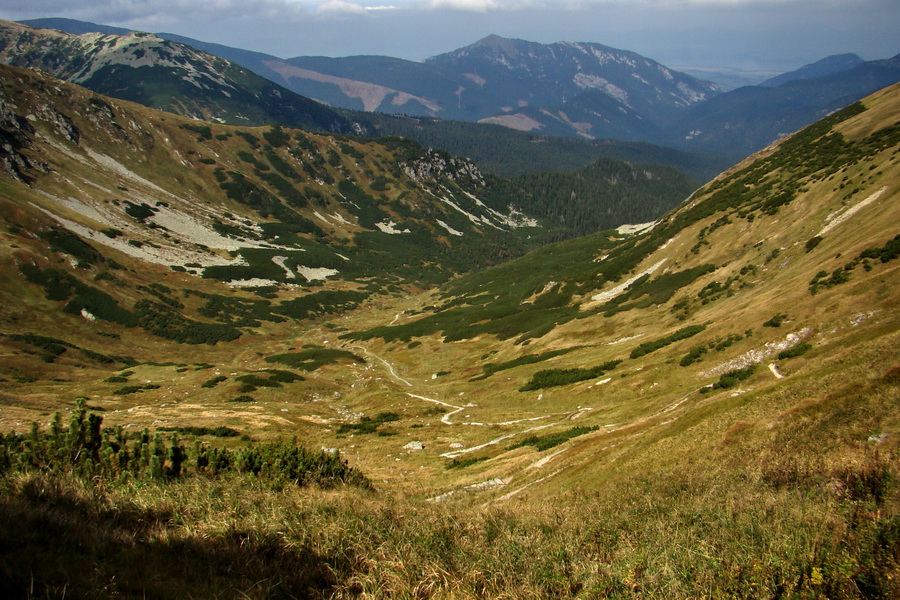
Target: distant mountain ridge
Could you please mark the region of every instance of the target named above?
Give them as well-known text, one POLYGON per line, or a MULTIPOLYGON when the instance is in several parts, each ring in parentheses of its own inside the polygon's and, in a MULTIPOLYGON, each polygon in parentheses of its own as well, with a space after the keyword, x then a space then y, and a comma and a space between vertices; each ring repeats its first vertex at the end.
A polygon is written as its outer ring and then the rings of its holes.
POLYGON ((203 120, 240 125, 258 125, 276 123, 319 131, 352 132, 351 122, 326 106, 295 94, 232 62, 183 44, 163 39, 153 34, 131 31, 125 34, 87 33, 76 35, 52 29, 37 29, 7 21, 0 21, 0 60, 14 66, 39 68, 59 78, 82 85, 97 92, 203 120))
MULTIPOLYGON (((252 87, 262 85, 271 91, 276 110, 269 107, 251 114, 260 97, 244 97, 245 107, 231 102, 228 89, 203 90, 182 79, 186 72, 182 65, 170 65, 164 61, 150 72, 145 68, 139 73, 124 67, 137 64, 138 57, 121 58, 116 77, 99 82, 89 81, 84 83, 101 92, 181 114, 238 124, 259 124, 276 122, 317 131, 334 131, 375 137, 400 135, 414 139, 427 146, 446 149, 454 154, 472 157, 491 171, 505 176, 544 170, 569 170, 582 167, 601 157, 615 157, 639 163, 661 163, 685 170, 701 181, 731 163, 719 157, 695 156, 665 148, 624 143, 613 140, 565 140, 468 122, 403 117, 343 109, 336 112, 318 103, 297 96, 275 84, 283 78, 264 65, 271 64, 282 71, 301 68, 268 55, 212 44, 168 34, 141 34, 151 39, 165 38, 178 43, 176 53, 198 53, 197 66, 212 59, 205 52, 224 58, 214 69, 220 78, 230 79, 230 71, 241 69, 225 61, 232 61, 276 82, 250 77, 247 83, 252 87), (325 116, 318 119, 299 119, 281 106, 299 104, 325 116), (204 52, 189 51, 183 47, 185 43, 204 52), (160 101, 167 93, 169 102, 160 101)), ((316 74, 321 90, 338 90, 331 82, 337 81, 369 102, 391 102, 391 88, 357 82, 358 72, 338 72, 342 77, 316 74)), ((44 43, 34 50, 23 44, 6 50, 7 62, 42 67, 59 75, 64 67, 60 52, 56 64, 39 64, 49 57, 44 43)), ((386 57, 362 57, 362 71, 378 70, 387 76, 401 77, 410 64, 419 69, 413 79, 431 85, 422 71, 423 65, 386 57)), ((137 34, 124 30, 64 19, 40 19, 26 22, 37 27, 52 27, 80 32, 99 30, 130 39, 137 34)), ((59 44, 64 35, 45 29, 40 34, 59 44)), ((142 50, 138 45, 125 45, 136 53, 142 50)), ((334 63, 335 59, 320 58, 318 62, 334 63)), ((77 60, 80 55, 76 51, 68 56, 77 60)), ((195 59, 188 57, 182 59, 186 65, 195 59)), ((21 26, 9 24, 11 32, 21 26)))
POLYGON ((542 44, 492 35, 464 48, 430 58, 421 63, 385 57, 360 56, 343 58, 299 57, 287 60, 285 65, 275 60, 265 62, 265 67, 279 71, 285 85, 303 94, 336 105, 385 113, 495 123, 523 130, 539 130, 544 134, 578 135, 587 139, 612 138, 628 140, 646 140, 653 137, 652 124, 719 93, 715 85, 675 71, 635 53, 592 43, 570 43, 542 44), (585 96, 598 96, 605 105, 594 125, 582 128, 571 124, 558 131, 544 124, 531 127, 532 120, 518 116, 585 96))
POLYGON ((765 87, 776 87, 790 81, 812 79, 829 75, 850 69, 864 62, 862 58, 852 52, 838 55, 833 55, 802 67, 796 70, 773 77, 759 84, 765 87))
POLYGON ((669 130, 674 143, 685 147, 730 148, 747 155, 815 121, 868 95, 900 81, 900 54, 890 59, 858 63, 855 67, 812 79, 797 78, 776 87, 750 86, 729 92, 691 109, 677 122, 672 122, 669 130))
MULTIPOLYGON (((166 34, 159 34, 222 56, 304 96, 335 106, 359 111, 469 121, 500 125, 538 136, 574 137, 592 141, 612 139, 720 153, 736 161, 837 109, 900 80, 897 58, 865 62, 854 54, 837 55, 771 79, 758 86, 745 86, 723 94, 714 84, 678 72, 635 53, 591 43, 541 44, 491 35, 469 46, 418 62, 380 56, 281 58, 166 34)), ((345 115, 359 133, 393 135, 392 121, 358 114, 345 115)), ((64 27, 82 32, 91 24, 54 19, 28 21, 32 25, 64 27)), ((410 135, 410 128, 403 125, 404 135, 410 135)))
POLYGON ((76 35, 81 35, 87 33, 101 33, 111 35, 125 35, 134 31, 130 29, 87 22, 67 18, 55 17, 17 21, 20 23, 35 28, 55 29, 76 35))
MULTIPOLYGON (((548 45, 491 35, 466 47, 430 58, 422 63, 389 57, 363 56, 335 58, 309 56, 284 59, 163 33, 160 37, 185 43, 234 61, 302 95, 338 107, 395 114, 473 121, 511 112, 526 106, 559 105, 587 91, 613 99, 614 106, 639 113, 636 117, 653 121, 720 93, 716 85, 673 70, 635 53, 598 44, 561 42, 548 45)), ((22 22, 35 27, 50 27, 82 32, 91 28, 89 24, 63 19, 37 19, 22 22)), ((612 137, 601 130, 584 136, 592 138, 612 137)))
MULTIPOLYGON (((500 100, 500 111, 510 111, 523 106, 543 106, 568 101, 585 92, 597 92, 614 100, 624 107, 650 116, 668 114, 719 94, 717 85, 672 70, 639 54, 594 43, 570 42, 542 44, 492 35, 469 46, 427 59, 424 64, 432 65, 442 72, 466 79, 478 86, 480 95, 500 100)), ((459 94, 461 104, 467 104, 466 95, 480 96, 467 90, 459 94)), ((482 111, 497 114, 497 110, 488 105, 482 111)))

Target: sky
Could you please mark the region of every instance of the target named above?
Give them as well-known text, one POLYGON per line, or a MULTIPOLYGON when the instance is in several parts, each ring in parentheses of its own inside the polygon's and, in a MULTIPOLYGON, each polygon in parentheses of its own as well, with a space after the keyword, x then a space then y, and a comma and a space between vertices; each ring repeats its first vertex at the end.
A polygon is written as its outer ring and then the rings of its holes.
POLYGON ((146 31, 175 33, 199 40, 267 53, 283 58, 308 55, 347 56, 360 54, 381 55, 417 60, 463 47, 491 34, 544 43, 563 41, 594 42, 636 52, 674 68, 708 68, 779 72, 793 69, 833 54, 855 52, 867 60, 889 58, 900 51, 900 0, 887 0, 0 0, 0 18, 12 20, 46 17, 62 17, 146 31))

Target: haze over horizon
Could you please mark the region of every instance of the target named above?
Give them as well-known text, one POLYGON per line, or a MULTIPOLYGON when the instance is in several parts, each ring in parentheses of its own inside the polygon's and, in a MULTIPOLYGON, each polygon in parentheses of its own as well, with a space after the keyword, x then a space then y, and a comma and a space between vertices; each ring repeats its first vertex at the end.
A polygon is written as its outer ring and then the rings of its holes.
POLYGON ((896 26, 900 21, 900 4, 891 0, 863 0, 843 2, 828 0, 561 0, 310 0, 147 0, 0 0, 0 18, 15 20, 61 17, 145 31, 174 33, 199 40, 267 53, 284 58, 308 55, 341 56, 368 54, 419 60, 466 46, 491 34, 545 43, 562 41, 595 42, 639 53, 674 68, 723 69, 777 72, 791 70, 830 55, 853 52, 868 60, 888 58, 898 53, 896 26))

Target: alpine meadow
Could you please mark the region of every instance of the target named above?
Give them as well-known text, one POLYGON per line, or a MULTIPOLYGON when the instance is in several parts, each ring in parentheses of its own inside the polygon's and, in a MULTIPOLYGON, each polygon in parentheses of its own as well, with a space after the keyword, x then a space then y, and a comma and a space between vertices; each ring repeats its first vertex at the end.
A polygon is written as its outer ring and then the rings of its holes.
POLYGON ((870 61, 845 56, 731 92, 631 52, 588 43, 539 44, 495 36, 419 63, 384 57, 278 59, 161 34, 106 30, 55 20, 0 25, 0 598, 629 599, 887 599, 900 597, 900 95, 898 58, 870 61))

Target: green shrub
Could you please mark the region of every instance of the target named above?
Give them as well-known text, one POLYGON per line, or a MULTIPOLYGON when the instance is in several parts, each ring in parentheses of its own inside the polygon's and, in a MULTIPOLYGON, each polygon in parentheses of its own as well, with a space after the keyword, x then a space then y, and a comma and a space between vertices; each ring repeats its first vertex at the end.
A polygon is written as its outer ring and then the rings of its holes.
POLYGON ((236 134, 243 138, 251 147, 255 149, 259 147, 260 139, 248 132, 244 131, 237 131, 236 134))
POLYGON ((92 246, 70 231, 63 229, 54 228, 39 233, 39 237, 48 242, 52 251, 66 253, 87 264, 100 264, 105 262, 104 256, 92 246))
POLYGON ((379 427, 385 423, 398 421, 400 417, 397 413, 387 411, 380 413, 374 417, 363 416, 357 423, 351 424, 341 424, 337 430, 337 434, 355 433, 366 434, 377 433, 381 435, 386 432, 379 431, 379 427))
POLYGON ((246 395, 241 395, 229 400, 229 402, 242 403, 254 402, 256 401, 253 397, 246 395))
POLYGON ((673 343, 696 335, 705 330, 706 325, 692 325, 680 329, 668 336, 640 344, 640 345, 631 351, 630 358, 634 359, 646 355, 673 343))
POLYGON ((783 322, 787 319, 787 315, 784 313, 780 313, 775 315, 767 321, 763 323, 763 327, 769 327, 776 328, 780 327, 783 322))
POLYGON ((480 457, 473 457, 461 459, 457 458, 452 459, 446 466, 446 470, 461 469, 488 460, 488 457, 484 456, 480 457))
POLYGON ((142 202, 141 204, 135 204, 129 201, 125 201, 125 212, 139 222, 143 222, 148 218, 154 215, 159 210, 142 202))
POLYGON ((204 125, 182 124, 179 128, 192 131, 200 135, 200 140, 208 140, 212 139, 212 133, 210 128, 208 125, 204 125))
POLYGON ((598 430, 598 426, 577 426, 558 433, 541 436, 530 436, 509 447, 510 450, 521 447, 528 446, 533 446, 540 452, 544 451, 559 445, 573 438, 598 430))
POLYGON ((600 377, 616 367, 622 361, 618 360, 613 360, 591 368, 551 369, 535 372, 529 381, 518 390, 521 392, 530 391, 569 384, 600 377))
POLYGON ((229 378, 225 376, 217 376, 201 384, 201 388, 214 388, 217 384, 227 380, 229 378))
POLYGON ((234 437, 240 436, 240 432, 231 428, 223 426, 213 427, 215 428, 192 426, 168 426, 166 427, 160 427, 158 431, 172 432, 181 433, 194 436, 234 437))
POLYGON ((277 148, 285 146, 289 144, 291 140, 290 135, 283 130, 281 126, 276 124, 270 127, 270 129, 263 133, 263 137, 272 147, 277 148))
POLYGON ((718 389, 729 389, 734 387, 754 374, 758 366, 754 364, 744 368, 730 371, 720 376, 719 380, 710 386, 701 388, 701 393, 706 393, 718 389))
POLYGON ((680 366, 685 367, 701 360, 703 355, 708 351, 708 347, 704 344, 692 348, 679 362, 680 366))
POLYGON ((142 300, 134 305, 137 312, 137 320, 141 327, 161 337, 182 343, 195 344, 206 344, 213 345, 221 341, 231 341, 240 337, 241 332, 231 325, 194 321, 185 317, 171 306, 161 302, 146 300, 142 300))
POLYGON ((881 247, 875 247, 867 249, 860 254, 860 258, 879 259, 883 264, 900 257, 900 234, 881 247))
POLYGON ((337 453, 314 452, 292 443, 276 442, 231 450, 207 447, 198 442, 190 449, 181 444, 177 433, 182 431, 195 435, 214 435, 222 437, 236 437, 239 433, 227 427, 174 427, 168 444, 159 432, 152 437, 145 428, 134 441, 129 440, 122 428, 102 428, 102 417, 94 413, 88 413, 84 401, 80 399, 71 415, 68 429, 62 427, 59 413, 55 413, 48 432, 40 430, 34 423, 30 434, 25 436, 14 433, 0 436, 0 472, 20 472, 67 473, 92 482, 102 479, 114 481, 128 477, 140 480, 174 480, 190 475, 219 476, 231 473, 253 478, 275 486, 287 484, 330 486, 346 484, 367 488, 371 485, 363 475, 348 465, 337 453))
POLYGON ((305 378, 297 374, 288 371, 273 369, 269 369, 265 371, 270 375, 270 381, 281 383, 286 383, 288 384, 305 380, 305 378))
POLYGON ((309 348, 298 352, 286 353, 266 357, 266 362, 277 362, 295 368, 311 372, 316 370, 323 365, 335 363, 341 360, 349 360, 363 365, 366 361, 362 358, 351 352, 337 349, 319 348, 309 348))
POLYGON ((483 366, 483 374, 472 381, 485 379, 498 372, 514 368, 520 366, 544 361, 571 352, 577 348, 568 348, 537 354, 527 354, 512 360, 500 363, 488 363, 483 366))
POLYGON ((136 393, 146 390, 160 389, 160 385, 156 384, 145 384, 139 385, 124 386, 120 388, 113 392, 114 395, 128 395, 136 393))
POLYGON ((782 360, 800 356, 811 350, 813 346, 806 342, 802 342, 782 351, 777 355, 778 359, 782 360))

